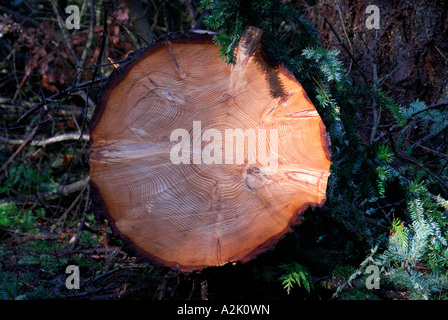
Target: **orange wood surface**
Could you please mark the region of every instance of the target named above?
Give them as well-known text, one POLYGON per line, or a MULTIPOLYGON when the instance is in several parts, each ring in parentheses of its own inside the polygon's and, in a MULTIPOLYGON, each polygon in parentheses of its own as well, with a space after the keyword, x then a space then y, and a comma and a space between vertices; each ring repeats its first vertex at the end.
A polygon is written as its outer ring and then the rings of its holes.
MULTIPOLYGON (((227 65, 219 56, 219 46, 212 42, 211 37, 166 39, 147 49, 122 71, 116 71, 101 101, 97 115, 91 126, 91 181, 99 209, 108 217, 114 229, 140 253, 158 263, 185 271, 224 264, 234 261, 247 261, 274 244, 300 220, 299 215, 310 206, 320 206, 326 201, 326 190, 330 164, 327 135, 322 120, 300 84, 288 70, 281 66, 272 66, 265 61, 260 44, 261 30, 250 27, 245 32, 236 53, 237 61, 236 65, 227 65), (245 142, 243 163, 204 163, 193 163, 193 157, 202 161, 201 154, 210 146, 211 140, 191 141, 192 151, 190 163, 175 164, 170 157, 170 150, 179 142, 169 140, 173 131, 183 127, 194 140, 193 124, 200 122, 202 134, 211 128, 225 137, 225 129, 241 129, 267 133, 261 137, 266 144, 266 152, 277 159, 277 165, 256 159, 256 163, 248 163, 249 153, 258 154, 259 146, 245 142), (272 129, 276 129, 277 137, 269 136, 272 129)), ((213 151, 224 158, 226 143, 222 140, 222 149, 213 151)))

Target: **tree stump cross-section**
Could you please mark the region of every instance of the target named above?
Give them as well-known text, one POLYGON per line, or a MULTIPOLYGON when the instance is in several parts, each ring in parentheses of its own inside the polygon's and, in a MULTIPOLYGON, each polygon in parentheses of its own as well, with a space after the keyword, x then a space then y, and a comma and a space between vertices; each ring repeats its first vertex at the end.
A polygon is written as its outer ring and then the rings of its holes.
POLYGON ((322 206, 326 199, 326 190, 330 164, 329 143, 323 122, 300 84, 284 66, 270 63, 260 43, 262 30, 252 27, 247 27, 236 50, 237 63, 229 66, 219 56, 219 48, 209 35, 165 37, 135 56, 132 62, 114 71, 102 96, 90 128, 91 147, 90 154, 90 177, 96 213, 108 219, 114 231, 140 254, 157 263, 187 272, 237 261, 248 261, 266 249, 275 245, 300 220, 300 216, 309 206, 322 206))

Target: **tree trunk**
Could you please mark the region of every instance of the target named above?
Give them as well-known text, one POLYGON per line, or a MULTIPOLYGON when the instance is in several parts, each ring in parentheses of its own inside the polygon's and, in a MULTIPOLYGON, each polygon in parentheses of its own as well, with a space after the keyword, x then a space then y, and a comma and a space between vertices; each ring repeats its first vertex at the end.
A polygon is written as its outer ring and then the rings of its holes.
POLYGON ((445 1, 392 1, 340 0, 329 1, 317 0, 316 5, 311 12, 312 21, 317 24, 321 40, 326 46, 340 49, 345 57, 345 65, 351 68, 351 75, 354 80, 363 82, 360 72, 352 62, 349 56, 338 42, 337 38, 325 20, 331 24, 350 52, 372 82, 377 78, 379 87, 396 100, 405 106, 414 99, 425 101, 427 105, 431 105, 439 101, 448 94, 448 14, 445 1), (368 5, 376 5, 380 11, 379 29, 373 28, 369 29, 366 23, 372 12, 366 12, 368 5))
POLYGON ((136 33, 141 37, 140 41, 142 46, 145 46, 149 44, 153 41, 153 36, 150 24, 148 18, 148 10, 149 6, 148 4, 144 7, 141 0, 125 0, 128 7, 129 11, 130 18, 133 24, 136 33))

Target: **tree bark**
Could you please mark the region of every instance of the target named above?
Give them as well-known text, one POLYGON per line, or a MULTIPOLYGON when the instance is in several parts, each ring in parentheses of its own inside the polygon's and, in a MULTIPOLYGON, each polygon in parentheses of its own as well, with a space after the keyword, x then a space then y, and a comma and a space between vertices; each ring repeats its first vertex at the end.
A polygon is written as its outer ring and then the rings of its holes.
POLYGON ((149 23, 148 16, 148 7, 144 6, 141 0, 125 0, 128 7, 129 11, 130 18, 134 26, 135 32, 141 37, 140 41, 140 45, 145 46, 149 45, 153 40, 153 34, 149 23))
POLYGON ((436 1, 425 0, 416 2, 402 1, 380 1, 372 2, 365 0, 345 0, 331 1, 317 0, 315 8, 309 12, 313 22, 317 24, 320 39, 327 47, 340 49, 343 53, 345 64, 348 68, 352 66, 350 74, 355 81, 364 81, 359 71, 338 42, 329 25, 325 23, 325 18, 333 26, 346 47, 350 50, 358 64, 362 66, 371 81, 378 77, 381 88, 397 101, 405 105, 409 103, 414 99, 425 101, 427 105, 432 105, 448 94, 448 15, 445 2, 440 0, 436 1), (380 22, 379 29, 369 29, 365 22, 371 16, 371 12, 366 12, 367 7, 372 4, 380 9, 380 22))

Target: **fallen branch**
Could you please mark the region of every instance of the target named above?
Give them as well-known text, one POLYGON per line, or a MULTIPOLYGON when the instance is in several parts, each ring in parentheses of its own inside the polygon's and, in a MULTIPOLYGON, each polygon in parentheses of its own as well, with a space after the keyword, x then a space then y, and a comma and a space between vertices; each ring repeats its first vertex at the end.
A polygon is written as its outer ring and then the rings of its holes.
POLYGON ((90 190, 87 186, 87 197, 85 203, 84 210, 81 219, 78 232, 72 245, 71 250, 74 250, 79 242, 83 230, 85 225, 85 221, 86 213, 88 208, 90 196, 90 190))
POLYGON ((57 190, 58 190, 57 194, 45 195, 44 194, 44 199, 47 200, 50 198, 52 199, 57 198, 60 196, 66 196, 73 193, 80 191, 81 191, 85 188, 89 181, 90 177, 88 175, 87 177, 67 185, 59 186, 57 190))
MULTIPOLYGON (((89 176, 67 185, 60 185, 57 189, 56 193, 49 192, 45 193, 39 193, 38 195, 41 199, 45 201, 49 201, 54 200, 61 197, 64 197, 76 192, 81 192, 87 185, 89 181, 90 177, 89 176)), ((22 195, 18 194, 19 197, 26 197, 25 201, 29 203, 29 202, 33 202, 37 200, 37 195, 22 195)))
POLYGON ((108 246, 106 247, 99 247, 85 248, 70 250, 65 249, 60 251, 61 252, 70 252, 70 254, 77 253, 81 253, 86 255, 101 254, 109 254, 115 252, 121 252, 121 251, 120 247, 116 246, 108 246))
POLYGON ((23 142, 21 143, 19 147, 3 164, 0 169, 0 172, 5 171, 6 174, 6 172, 7 166, 11 163, 24 147, 28 144, 30 140, 32 140, 37 131, 39 127, 39 125, 33 128, 33 129, 23 142))
POLYGON ((68 233, 64 232, 60 233, 38 232, 40 233, 27 233, 25 236, 16 238, 12 241, 14 242, 12 243, 19 244, 31 241, 42 240, 40 241, 47 240, 62 240, 68 233))
MULTIPOLYGON (((34 140, 30 142, 31 147, 32 146, 45 146, 54 143, 65 141, 73 140, 77 140, 81 139, 85 141, 89 141, 89 136, 82 136, 81 138, 80 134, 76 133, 66 133, 68 134, 64 134, 41 140, 34 140)), ((8 139, 4 137, 0 136, 0 141, 3 142, 16 145, 17 144, 21 144, 26 140, 20 139, 8 139)))
POLYGON ((361 275, 364 269, 369 263, 373 262, 373 258, 372 258, 376 252, 378 248, 377 244, 375 247, 371 249, 371 253, 370 254, 359 266, 358 270, 351 275, 348 279, 348 280, 344 282, 340 285, 338 286, 336 291, 333 295, 331 299, 337 298, 340 292, 341 293, 347 286, 351 286, 358 276, 361 275))
POLYGON ((72 203, 64 212, 60 219, 62 220, 62 225, 66 224, 65 223, 65 221, 70 211, 71 212, 75 206, 82 198, 82 196, 86 187, 87 187, 87 183, 82 190, 78 195, 76 198, 72 203))
MULTIPOLYGON (((313 280, 314 286, 323 288, 332 291, 337 291, 341 286, 345 287, 340 291, 345 292, 351 289, 363 289, 365 286, 365 282, 356 279, 350 282, 351 287, 344 286, 346 282, 342 280, 335 279, 329 278, 322 278, 315 277, 313 280)), ((411 298, 411 294, 407 291, 397 290, 396 291, 385 289, 379 289, 379 291, 373 291, 374 294, 380 293, 380 294, 389 299, 396 300, 408 300, 411 298)))

